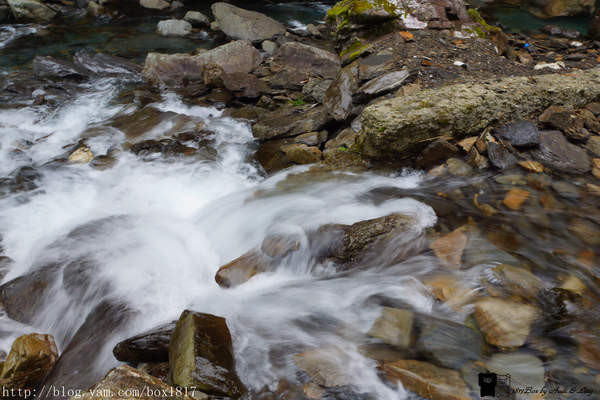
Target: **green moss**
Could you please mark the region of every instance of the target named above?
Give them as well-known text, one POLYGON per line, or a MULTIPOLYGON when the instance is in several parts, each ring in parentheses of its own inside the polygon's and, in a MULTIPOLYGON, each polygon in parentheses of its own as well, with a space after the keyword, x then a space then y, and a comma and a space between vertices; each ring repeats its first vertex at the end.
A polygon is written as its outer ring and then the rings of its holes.
POLYGON ((359 39, 355 38, 351 45, 346 48, 340 53, 340 57, 349 61, 353 61, 361 55, 368 46, 364 45, 359 39))
POLYGON ((464 29, 470 33, 474 33, 478 36, 482 38, 486 38, 489 33, 493 32, 497 32, 501 30, 500 28, 490 25, 485 20, 481 15, 477 9, 471 8, 467 10, 469 14, 472 18, 474 22, 478 24, 478 26, 474 26, 471 28, 464 29))
POLYGON ((293 100, 289 100, 290 104, 293 106, 298 107, 302 106, 306 104, 302 96, 301 96, 297 99, 293 100))
POLYGON ((326 17, 326 21, 332 24, 336 24, 336 29, 341 30, 351 22, 359 17, 366 11, 375 8, 382 8, 394 17, 398 14, 395 5, 386 0, 342 0, 334 5, 327 13, 326 17))

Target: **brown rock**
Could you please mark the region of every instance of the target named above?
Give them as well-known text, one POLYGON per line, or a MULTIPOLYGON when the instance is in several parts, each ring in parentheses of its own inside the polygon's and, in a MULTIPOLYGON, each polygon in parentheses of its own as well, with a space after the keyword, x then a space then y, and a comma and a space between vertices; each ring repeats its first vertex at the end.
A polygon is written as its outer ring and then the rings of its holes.
POLYGON ((34 389, 43 382, 52 369, 58 358, 58 351, 52 335, 32 334, 19 336, 14 342, 8 356, 2 367, 0 375, 0 388, 30 390, 34 389))
POLYGON ((405 349, 411 344, 414 316, 413 311, 388 307, 383 307, 380 317, 376 320, 368 333, 369 336, 375 337, 381 339, 384 343, 405 349))
POLYGON ((459 147, 463 149, 466 153, 469 153, 475 144, 478 138, 477 136, 471 136, 473 137, 469 137, 462 140, 457 143, 459 147))
POLYGON ((444 264, 452 269, 459 270, 462 265, 462 256, 468 239, 464 232, 465 228, 461 227, 450 233, 436 240, 429 245, 435 254, 442 262, 444 264))
POLYGON ((400 381, 404 387, 427 399, 434 400, 470 400, 469 390, 457 371, 439 367, 425 362, 413 360, 402 360, 383 364, 383 369, 388 379, 395 382, 400 381))
POLYGON ((525 343, 530 333, 532 325, 538 314, 538 310, 532 306, 520 303, 494 298, 486 298, 475 303, 475 317, 479 327, 486 339, 488 343, 504 348, 520 347, 525 343))
POLYGON ((317 384, 326 387, 346 386, 352 384, 352 377, 350 376, 346 367, 350 360, 349 356, 336 346, 311 349, 295 355, 294 360, 295 364, 302 370, 317 384))
POLYGON ((526 190, 515 188, 509 191, 503 201, 504 205, 510 209, 515 211, 520 209, 523 204, 528 198, 530 193, 526 190))
POLYGON ((292 162, 296 164, 309 164, 316 163, 320 161, 322 157, 321 151, 316 147, 303 144, 294 143, 294 144, 285 145, 281 148, 283 152, 288 158, 292 162))
POLYGON ((270 260, 263 256, 263 254, 257 251, 250 251, 227 264, 219 268, 215 276, 215 280, 221 287, 232 287, 246 282, 254 276, 260 273, 270 270, 273 266, 270 260))
POLYGON ((518 165, 529 171, 537 173, 541 173, 545 170, 542 164, 536 161, 525 160, 527 161, 522 161, 518 162, 518 165))

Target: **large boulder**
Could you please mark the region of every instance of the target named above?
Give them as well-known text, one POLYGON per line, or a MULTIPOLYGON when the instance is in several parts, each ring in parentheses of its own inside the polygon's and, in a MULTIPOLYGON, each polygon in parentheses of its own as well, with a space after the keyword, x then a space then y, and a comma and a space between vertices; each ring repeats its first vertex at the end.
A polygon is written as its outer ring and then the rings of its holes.
POLYGON ((247 41, 234 41, 208 51, 203 52, 197 55, 149 53, 146 58, 142 74, 144 78, 155 84, 164 84, 168 86, 183 86, 188 83, 196 81, 204 83, 203 74, 208 65, 217 65, 226 73, 250 73, 261 63, 260 53, 247 41))
POLYGON ((190 34, 192 30, 192 25, 188 21, 182 20, 172 19, 164 20, 159 22, 157 26, 157 33, 163 36, 186 36, 190 34))
POLYGON ((1 367, 0 376, 0 388, 5 389, 34 391, 40 383, 41 384, 52 369, 58 357, 58 351, 52 335, 32 334, 27 334, 17 338, 12 345, 9 355, 1 367))
POLYGON ((349 118, 353 109, 353 94, 358 90, 358 63, 356 62, 347 66, 340 71, 336 78, 325 93, 323 103, 331 117, 337 121, 343 121, 349 118))
POLYGON ((361 151, 364 156, 382 159, 394 159, 410 157, 412 151, 421 147, 428 139, 445 135, 456 137, 479 134, 486 127, 498 124, 505 124, 518 119, 534 119, 551 105, 556 104, 571 107, 581 107, 595 100, 600 94, 600 69, 595 68, 563 75, 552 74, 529 77, 504 78, 494 82, 458 84, 436 89, 424 90, 410 96, 402 96, 379 102, 366 108, 363 112, 361 121, 363 130, 360 137, 361 151))
POLYGON ((260 13, 252 11, 245 10, 227 3, 220 2, 212 5, 211 9, 216 22, 221 30, 228 36, 235 39, 248 40, 255 42, 266 40, 285 33, 286 29, 282 24, 260 13))
POLYGON ((191 400, 192 398, 201 399, 206 398, 199 392, 179 390, 144 372, 126 365, 122 365, 109 371, 107 375, 100 381, 76 397, 77 399, 94 400, 104 400, 108 398, 125 398, 125 393, 130 393, 132 399, 143 400, 162 400, 185 399, 191 400))
POLYGON ((236 374, 231 336, 225 319, 214 315, 204 314, 186 310, 181 315, 178 321, 169 346, 169 358, 170 376, 172 383, 180 387, 195 388, 208 394, 234 398, 238 398, 247 390, 236 374))
POLYGON ((57 12, 52 9, 38 0, 7 0, 8 3, 13 14, 17 20, 45 22, 49 21, 56 16, 57 12))

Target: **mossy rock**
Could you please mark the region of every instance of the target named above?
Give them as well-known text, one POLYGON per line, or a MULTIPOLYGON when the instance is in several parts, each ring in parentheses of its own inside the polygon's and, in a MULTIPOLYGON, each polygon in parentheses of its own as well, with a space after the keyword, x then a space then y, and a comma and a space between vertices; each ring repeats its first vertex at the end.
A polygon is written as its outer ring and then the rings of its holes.
POLYGON ((395 19, 398 15, 398 11, 396 5, 386 0, 342 0, 334 5, 327 13, 326 20, 339 31, 356 24, 362 24, 389 19, 395 19))

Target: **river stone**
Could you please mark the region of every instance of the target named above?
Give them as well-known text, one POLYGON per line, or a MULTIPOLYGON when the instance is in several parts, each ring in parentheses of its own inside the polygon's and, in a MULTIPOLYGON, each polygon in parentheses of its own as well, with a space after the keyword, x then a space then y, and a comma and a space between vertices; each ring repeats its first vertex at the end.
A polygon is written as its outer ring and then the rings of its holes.
POLYGON ((591 169, 590 160, 585 150, 574 145, 568 142, 560 131, 542 131, 540 134, 540 144, 539 148, 532 151, 531 153, 534 158, 548 168, 561 172, 572 174, 582 174, 587 172, 591 169))
POLYGON ((314 383, 326 387, 333 387, 346 386, 352 384, 352 378, 348 372, 347 366, 351 361, 350 357, 337 347, 327 347, 311 349, 295 355, 294 360, 295 364, 309 376, 314 383))
POLYGON ((467 267, 471 267, 483 264, 503 264, 518 265, 519 261, 510 254, 491 243, 477 230, 469 230, 467 233, 468 241, 464 251, 464 262, 467 267))
POLYGON ((503 348, 513 348, 522 346, 526 341, 530 333, 532 325, 538 314, 538 310, 534 307, 530 305, 515 302, 496 298, 486 298, 479 301, 475 304, 475 318, 488 343, 503 348))
POLYGON ((164 10, 170 7, 171 5, 168 1, 162 0, 140 0, 139 2, 140 4, 143 8, 159 10, 164 10))
POLYGON ((480 334, 476 331, 464 325, 452 321, 439 319, 426 315, 419 315, 417 318, 417 324, 419 331, 418 338, 416 344, 417 349, 423 357, 437 365, 453 369, 458 369, 464 364, 470 361, 482 359, 483 340, 480 334))
POLYGON ((373 263, 381 267, 399 262, 414 254, 418 253, 423 249, 424 241, 419 238, 415 239, 411 230, 414 226, 415 222, 412 216, 395 213, 386 216, 369 220, 361 221, 351 225, 332 224, 320 227, 311 238, 311 244, 320 258, 332 260, 345 269, 361 266, 373 263), (405 242, 410 239, 410 243, 405 242))
POLYGON ((501 170, 509 168, 517 164, 518 160, 508 149, 499 143, 489 142, 487 145, 488 158, 493 166, 501 170))
POLYGON ((430 247, 443 265, 451 269, 456 270, 460 269, 462 265, 462 259, 463 253, 468 241, 468 238, 463 227, 461 227, 437 239, 430 244, 430 247))
POLYGON ((468 388, 458 372, 450 369, 441 368, 429 363, 415 360, 399 360, 399 361, 384 363, 383 369, 388 380, 395 382, 400 381, 405 388, 416 393, 425 398, 432 400, 471 400, 468 388))
POLYGON ((441 162, 443 162, 449 158, 455 157, 461 155, 458 147, 450 143, 445 138, 440 138, 430 143, 420 154, 416 161, 416 165, 421 168, 426 168, 434 166, 441 162))
POLYGON ((142 68, 138 64, 123 58, 96 52, 88 49, 78 51, 73 58, 74 64, 81 69, 91 75, 106 77, 122 77, 130 79, 138 79, 142 68))
POLYGON ((543 281, 531 272, 524 268, 520 268, 505 264, 501 264, 491 269, 491 275, 488 280, 489 280, 491 284, 499 286, 509 293, 515 293, 527 298, 532 299, 544 286, 543 281))
MULTIPOLYGON (((538 390, 545 386, 545 374, 544 363, 536 356, 523 352, 516 352, 512 353, 495 353, 489 360, 485 361, 485 366, 489 372, 495 373, 499 375, 511 375, 511 388, 525 388, 530 387, 538 390)), ((515 400, 531 400, 538 399, 541 397, 530 394, 515 393, 515 400)))
POLYGON ((85 70, 79 67, 72 62, 60 59, 50 56, 36 56, 33 61, 33 68, 36 75, 41 78, 58 79, 66 79, 83 80, 87 78, 85 70))
POLYGON ((41 22, 45 22, 49 21, 56 16, 57 12, 40 1, 36 0, 6 0, 16 20, 27 20, 41 22))
POLYGON ((167 362, 169 359, 169 344, 171 336, 175 328, 176 320, 127 339, 119 343, 114 347, 113 352, 116 359, 123 362, 134 363, 152 363, 167 362))
MULTIPOLYGON (((534 77, 511 77, 492 82, 457 84, 439 88, 423 90, 414 94, 381 101, 366 108, 362 115, 361 151, 364 156, 382 159, 394 159, 411 156, 410 151, 422 146, 424 140, 446 135, 458 137, 476 135, 489 126, 508 123, 516 119, 534 119, 550 105, 555 104, 575 108, 581 107, 600 97, 600 69, 595 68, 566 75, 556 74, 539 75, 534 77)), ((548 147, 547 139, 541 132, 541 146, 548 147)), ((579 166, 586 162, 585 161, 572 161, 579 166)))
POLYGON ((273 263, 260 252, 252 250, 232 261, 220 267, 215 276, 215 281, 222 287, 226 288, 236 286, 246 282, 257 274, 271 270, 273 267, 273 263))
POLYGON ((209 26, 210 22, 209 18, 205 15, 198 11, 188 11, 185 15, 183 19, 188 22, 194 26, 209 26))
POLYGON ((0 376, 0 388, 5 389, 24 389, 31 390, 35 389, 41 384, 52 369, 58 357, 58 351, 52 335, 32 334, 27 334, 19 337, 15 340, 6 359, 1 367, 0 376))
POLYGON ((185 310, 181 315, 178 321, 169 346, 169 355, 170 377, 173 384, 182 387, 194 387, 210 395, 223 396, 234 398, 240 397, 246 390, 236 373, 231 336, 225 319, 217 316, 185 310))
POLYGON ((323 103, 324 98, 327 90, 333 81, 330 79, 312 78, 303 86, 302 91, 303 97, 305 101, 320 103, 323 103))
POLYGON ((385 343, 404 349, 409 347, 412 337, 414 315, 413 311, 388 307, 383 307, 381 314, 376 320, 367 335, 380 339, 385 343))
MULTIPOLYGON (((68 343, 64 349, 53 369, 44 382, 46 386, 63 387, 75 390, 86 390, 92 385, 100 380, 105 372, 104 370, 89 367, 97 361, 99 357, 104 355, 102 351, 112 340, 114 335, 126 328, 136 314, 122 303, 105 300, 94 307, 87 316, 73 337, 68 343)), ((49 396, 48 399, 63 399, 62 395, 49 396)))
POLYGON ((192 25, 188 22, 184 20, 171 19, 165 20, 159 22, 157 26, 157 33, 163 36, 186 36, 190 34, 192 30, 192 25))
POLYGON ((371 99, 371 98, 380 96, 384 94, 395 90, 402 86, 403 84, 410 75, 409 70, 405 68, 401 70, 390 72, 377 78, 370 80, 358 89, 356 96, 363 101, 371 99))
POLYGON ((216 64, 226 73, 250 73, 261 63, 260 53, 247 41, 234 41, 196 55, 182 54, 171 54, 149 53, 146 58, 142 76, 146 79, 155 84, 163 83, 169 86, 180 86, 187 81, 198 81, 203 82, 203 74, 206 67, 212 64, 216 64))
POLYGON ((227 3, 220 2, 212 5, 211 8, 213 15, 221 30, 228 36, 235 39, 249 40, 255 42, 270 39, 278 35, 283 35, 286 31, 285 27, 280 23, 260 13, 242 9, 227 3))
POLYGON ((261 140, 297 136, 304 133, 318 131, 325 126, 329 119, 325 109, 321 106, 314 107, 307 105, 297 107, 290 105, 280 107, 274 111, 263 114, 257 123, 253 125, 252 130, 254 137, 261 140))
POLYGON ((540 135, 536 124, 530 121, 521 120, 523 121, 517 121, 496 129, 495 134, 499 137, 508 141, 512 145, 516 147, 530 147, 538 145, 540 141, 540 135))
POLYGON ((358 64, 355 62, 343 68, 332 83, 325 93, 323 102, 329 114, 337 121, 344 121, 351 115, 353 108, 353 93, 358 89, 358 64))
POLYGON ((448 172, 452 175, 460 177, 466 177, 472 175, 473 171, 472 167, 461 159, 454 157, 447 160, 446 163, 448 170, 448 172))
POLYGON ((594 154, 596 156, 600 156, 600 136, 592 136, 588 141, 586 146, 588 150, 594 154))
MULTIPOLYGON (((190 400, 193 398, 200 400, 206 399, 209 397, 198 391, 193 392, 194 397, 186 396, 183 391, 179 392, 176 389, 162 381, 140 370, 131 367, 127 365, 121 365, 109 371, 107 375, 99 382, 75 398, 87 400, 104 400, 110 398, 123 398, 123 392, 140 394, 130 398, 140 400, 162 400, 185 399, 190 400)), ((192 390, 187 393, 192 396, 192 390)))
POLYGON ((275 74, 271 79, 273 86, 284 87, 292 87, 301 86, 303 82, 311 77, 318 77, 326 79, 331 79, 335 78, 341 66, 339 58, 336 54, 330 52, 316 47, 296 42, 286 42, 274 53, 271 69, 275 74))

